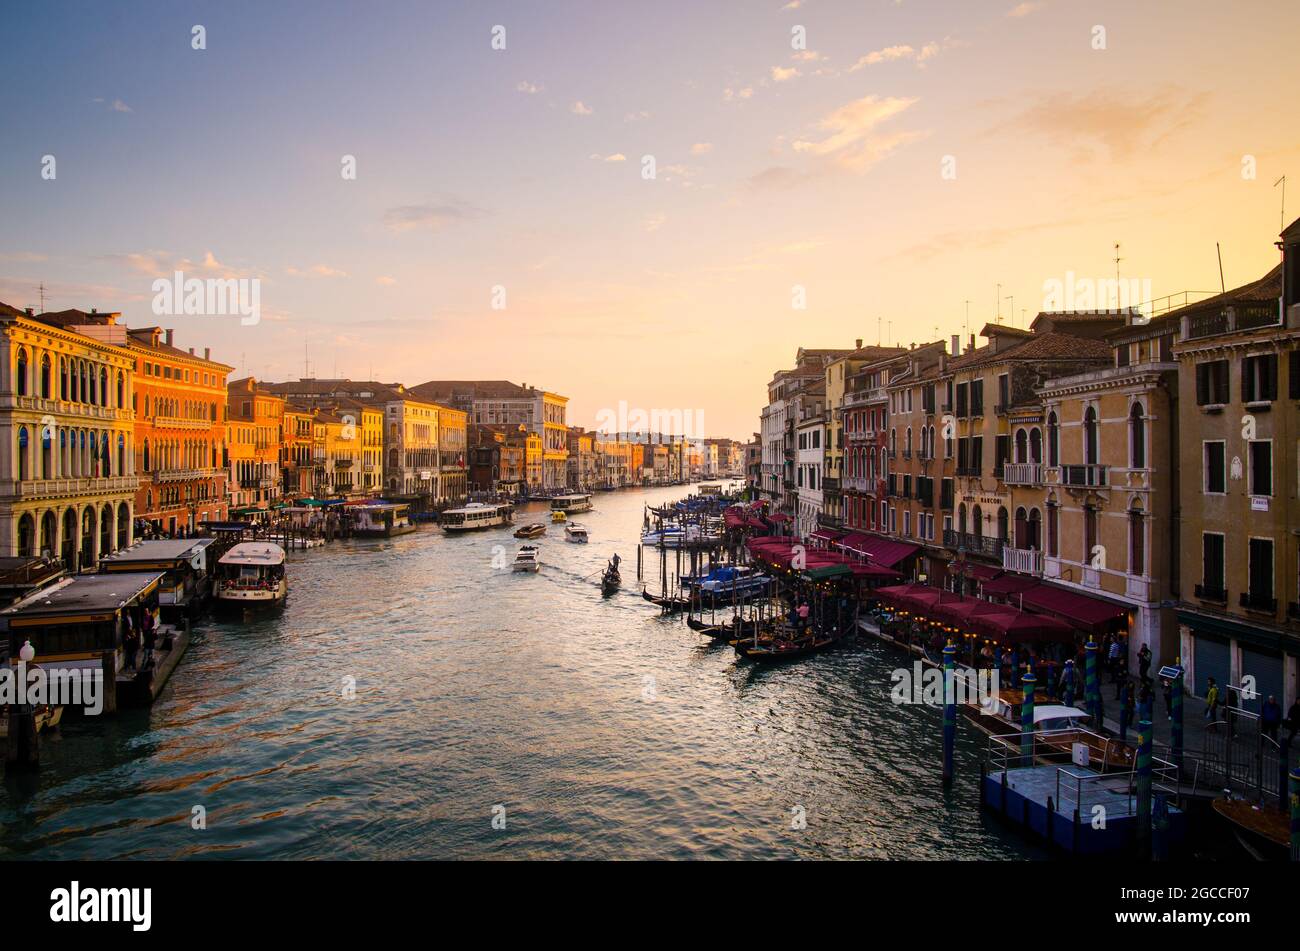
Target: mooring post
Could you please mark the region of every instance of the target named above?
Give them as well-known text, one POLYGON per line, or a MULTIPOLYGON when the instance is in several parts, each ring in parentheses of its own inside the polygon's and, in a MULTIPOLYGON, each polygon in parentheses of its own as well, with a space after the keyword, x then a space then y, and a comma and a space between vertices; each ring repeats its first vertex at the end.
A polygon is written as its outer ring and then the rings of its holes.
MULTIPOLYGON (((1175 765, 1181 770, 1184 747, 1184 677, 1180 658, 1175 658, 1177 673, 1172 682, 1171 689, 1171 743, 1172 753, 1175 765)), ((1283 759, 1284 765, 1287 760, 1283 759)))
POLYGON ((1136 786, 1137 803, 1136 807, 1138 855, 1140 859, 1147 860, 1151 858, 1152 806, 1152 754, 1153 732, 1149 714, 1138 723, 1138 740, 1136 786))
POLYGON ((1129 680, 1126 677, 1122 683, 1121 690, 1120 732, 1119 737, 1121 743, 1127 743, 1127 731, 1131 723, 1130 702, 1130 691, 1131 689, 1129 680))
POLYGON ((1103 721, 1100 686, 1098 681, 1097 652, 1098 648, 1091 635, 1085 647, 1085 688, 1086 706, 1091 717, 1094 729, 1101 730, 1103 726, 1103 721))
POLYGON ((1300 765, 1290 772, 1289 779, 1290 825, 1290 861, 1295 862, 1300 862, 1300 765))
POLYGON ((943 650, 944 674, 943 752, 942 778, 945 786, 951 786, 954 776, 954 754, 956 723, 955 672, 955 657, 957 650, 950 638, 943 650))
POLYGON ((1022 756, 1028 759, 1028 766, 1033 766, 1034 739, 1033 735, 1034 727, 1034 693, 1037 680, 1031 665, 1022 678, 1023 698, 1021 706, 1021 715, 1022 729, 1021 748, 1022 756))

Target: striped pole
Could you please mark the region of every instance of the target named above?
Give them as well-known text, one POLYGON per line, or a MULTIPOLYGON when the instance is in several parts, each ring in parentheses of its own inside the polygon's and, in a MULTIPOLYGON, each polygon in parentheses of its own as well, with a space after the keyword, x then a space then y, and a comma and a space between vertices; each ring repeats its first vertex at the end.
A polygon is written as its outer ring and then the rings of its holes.
POLYGON ((1184 745, 1184 677, 1180 658, 1176 658, 1175 662, 1178 672, 1172 683, 1171 707, 1172 711, 1170 728, 1171 732, 1171 746, 1175 764, 1181 767, 1184 745))
POLYGON ((1100 684, 1098 679, 1097 652, 1098 648, 1091 635, 1085 647, 1085 705, 1092 719, 1093 728, 1099 731, 1103 728, 1100 684))
POLYGON ((944 672, 943 754, 943 782, 945 786, 951 785, 954 777, 954 755, 956 723, 955 674, 955 658, 957 650, 950 638, 943 650, 944 672))
POLYGON ((1138 723, 1138 743, 1136 785, 1137 803, 1137 837, 1139 858, 1144 860, 1151 859, 1152 793, 1152 749, 1153 733, 1152 724, 1148 715, 1138 723))
POLYGON ((1290 821, 1290 858, 1292 862, 1300 862, 1300 765, 1291 771, 1289 778, 1290 821))
POLYGON ((1129 680, 1125 679, 1121 686, 1120 732, 1119 737, 1121 743, 1127 743, 1127 732, 1131 722, 1130 703, 1130 692, 1131 688, 1129 680))
POLYGON ((1021 747, 1023 756, 1028 758, 1027 766, 1032 766, 1034 745, 1033 733, 1034 727, 1034 692, 1037 679, 1030 666, 1022 678, 1023 698, 1021 707, 1022 729, 1022 740, 1021 747))

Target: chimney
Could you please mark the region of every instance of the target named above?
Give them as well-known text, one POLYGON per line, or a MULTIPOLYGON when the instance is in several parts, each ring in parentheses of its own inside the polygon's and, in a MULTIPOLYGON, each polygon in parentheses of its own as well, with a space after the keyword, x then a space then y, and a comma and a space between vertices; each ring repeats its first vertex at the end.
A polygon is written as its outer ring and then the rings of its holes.
POLYGON ((951 349, 951 356, 956 357, 960 355, 960 336, 955 334, 951 335, 951 341, 950 345, 951 349))
POLYGON ((976 335, 972 333, 969 338, 969 344, 967 352, 973 352, 976 348, 976 335))
POLYGON ((195 351, 193 347, 189 347, 188 349, 188 353, 192 356, 194 355, 195 351))
POLYGON ((863 346, 863 340, 859 337, 855 342, 855 349, 861 350, 863 346))
POLYGON ((34 308, 29 307, 25 309, 26 316, 34 316, 34 308))
POLYGON ((210 360, 210 347, 204 347, 204 360, 210 360))
POLYGON ((165 341, 166 345, 171 346, 173 343, 173 338, 174 330, 169 328, 165 330, 165 341))
POLYGON ((92 308, 90 312, 92 314, 97 314, 97 308, 92 308))

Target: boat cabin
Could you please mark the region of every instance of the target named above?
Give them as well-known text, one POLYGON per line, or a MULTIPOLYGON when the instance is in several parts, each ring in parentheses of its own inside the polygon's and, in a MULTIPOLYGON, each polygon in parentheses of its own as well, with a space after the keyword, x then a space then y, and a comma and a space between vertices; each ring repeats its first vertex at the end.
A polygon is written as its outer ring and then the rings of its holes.
POLYGON ((210 597, 212 586, 210 558, 217 540, 211 537, 202 538, 143 540, 100 559, 100 572, 117 573, 149 571, 164 573, 156 592, 163 620, 174 621, 196 616, 210 597))
POLYGON ((552 512, 559 511, 569 514, 588 511, 592 509, 592 496, 587 493, 572 493, 556 496, 551 499, 551 508, 552 512))

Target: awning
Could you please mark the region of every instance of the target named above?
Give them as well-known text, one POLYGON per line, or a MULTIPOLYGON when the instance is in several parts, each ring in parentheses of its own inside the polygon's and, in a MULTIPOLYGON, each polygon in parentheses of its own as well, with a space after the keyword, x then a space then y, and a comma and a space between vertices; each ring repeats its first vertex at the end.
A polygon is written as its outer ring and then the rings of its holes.
POLYGON ((1023 592, 1040 584, 1040 580, 1033 577, 1008 573, 983 583, 981 589, 984 595, 1003 597, 1023 592))
POLYGON ((981 581, 989 581, 999 576, 1004 571, 1000 567, 992 566, 966 560, 967 561, 954 561, 949 566, 949 574, 958 574, 981 581))
POLYGON ((885 567, 893 568, 919 551, 919 546, 864 533, 852 533, 836 542, 838 547, 867 557, 871 563, 885 567))
POLYGON ((1128 608, 1110 602, 1046 584, 1041 584, 1014 596, 1011 600, 1013 604, 1029 607, 1052 614, 1083 630, 1100 634, 1114 621, 1127 618, 1128 608))
POLYGON ((1007 611, 1007 607, 977 598, 964 597, 959 601, 946 602, 936 605, 932 612, 933 618, 957 627, 966 627, 973 616, 1007 611))
POLYGON ((994 639, 1015 643, 1034 641, 1045 641, 1074 644, 1075 632, 1070 626, 1053 617, 1012 610, 1003 612, 979 614, 970 618, 969 625, 974 631, 994 639))
POLYGON ((843 537, 845 533, 832 529, 819 529, 810 534, 809 538, 814 539, 829 544, 833 543, 843 537))

